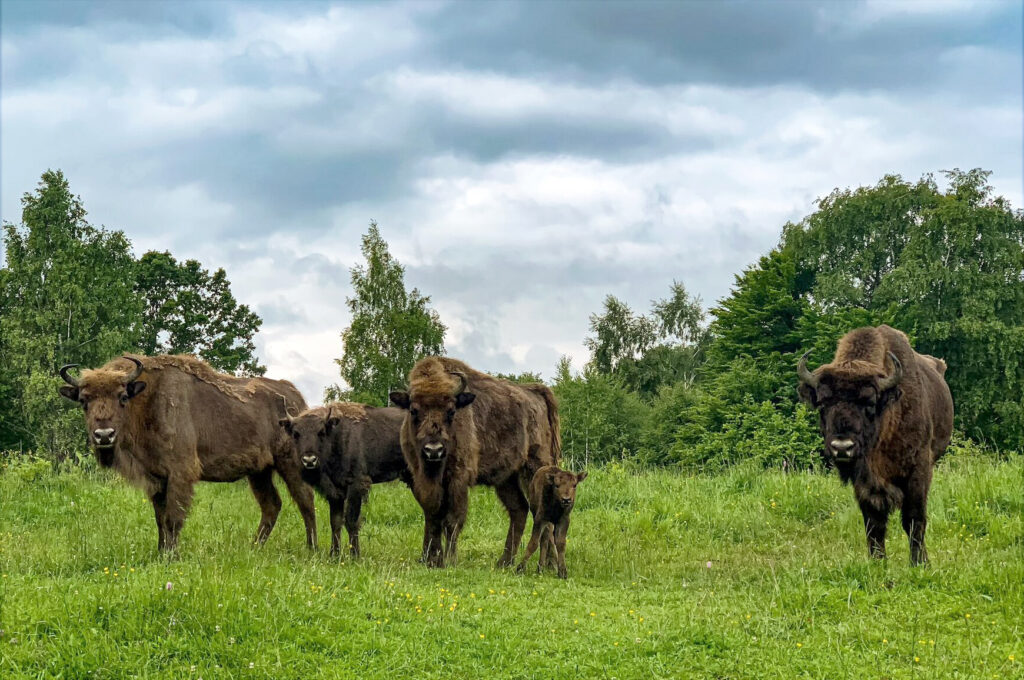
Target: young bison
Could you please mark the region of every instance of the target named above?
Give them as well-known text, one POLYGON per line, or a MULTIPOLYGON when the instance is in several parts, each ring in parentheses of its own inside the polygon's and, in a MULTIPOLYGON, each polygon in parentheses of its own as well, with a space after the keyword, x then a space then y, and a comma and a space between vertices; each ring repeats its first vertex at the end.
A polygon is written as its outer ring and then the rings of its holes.
POLYGON ((307 410, 294 418, 288 415, 279 422, 292 438, 296 460, 301 462, 303 480, 319 491, 329 501, 332 541, 331 554, 335 556, 340 553, 340 533, 343 520, 348 534, 351 554, 356 558, 360 556, 359 531, 361 523, 361 508, 367 497, 372 484, 388 482, 401 478, 409 485, 410 479, 401 449, 400 432, 405 413, 398 408, 372 408, 362 404, 338 402, 307 410))
POLYGON ((557 571, 560 578, 566 578, 565 551, 567 533, 571 511, 574 505, 577 485, 587 477, 587 471, 576 474, 560 469, 556 466, 544 466, 536 472, 530 485, 530 506, 533 517, 533 529, 524 557, 517 568, 517 572, 523 572, 527 562, 539 545, 540 553, 537 570, 539 574, 543 567, 550 564, 552 559, 557 559, 557 571))

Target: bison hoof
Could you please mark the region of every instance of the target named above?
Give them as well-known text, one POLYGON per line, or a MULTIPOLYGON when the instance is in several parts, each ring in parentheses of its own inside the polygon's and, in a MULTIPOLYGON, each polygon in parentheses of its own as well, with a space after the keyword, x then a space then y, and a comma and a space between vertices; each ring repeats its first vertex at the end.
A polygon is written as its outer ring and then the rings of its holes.
POLYGON ((567 579, 567 570, 563 568, 559 568, 561 569, 558 569, 558 577, 562 579, 567 579))

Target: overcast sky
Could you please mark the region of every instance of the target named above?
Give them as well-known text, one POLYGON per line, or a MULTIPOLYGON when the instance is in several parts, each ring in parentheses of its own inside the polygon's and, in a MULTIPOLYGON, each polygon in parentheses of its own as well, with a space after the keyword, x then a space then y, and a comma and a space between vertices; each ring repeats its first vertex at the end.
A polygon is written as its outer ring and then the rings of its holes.
POLYGON ((709 305, 727 293, 736 273, 776 244, 784 222, 802 218, 832 188, 872 184, 893 171, 909 179, 955 167, 992 169, 991 184, 1017 208, 1022 204, 1022 10, 1019 2, 670 2, 654 3, 420 2, 377 4, 182 2, 3 2, 0 159, 2 219, 20 221, 19 199, 47 168, 63 168, 94 223, 126 231, 138 254, 154 248, 226 269, 237 296, 264 317, 257 348, 270 376, 294 379, 312 403, 337 376, 341 329, 348 324, 349 267, 359 260, 359 238, 372 217, 407 271, 407 283, 430 295, 448 328, 447 352, 489 371, 537 371, 549 379, 560 354, 584 364, 588 317, 610 292, 645 311, 677 278, 709 305))

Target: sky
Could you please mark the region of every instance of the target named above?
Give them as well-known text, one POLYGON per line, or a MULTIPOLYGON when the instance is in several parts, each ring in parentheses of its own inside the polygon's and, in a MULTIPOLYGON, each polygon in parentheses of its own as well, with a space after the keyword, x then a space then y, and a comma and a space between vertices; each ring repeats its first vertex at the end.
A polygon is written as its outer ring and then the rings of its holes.
POLYGON ((952 168, 992 170, 990 184, 1016 207, 1022 207, 1022 14, 1020 2, 942 0, 821 2, 437 2, 361 3, 4 1, 0 5, 0 217, 20 222, 20 198, 47 168, 63 169, 94 224, 125 231, 138 254, 155 248, 226 270, 236 295, 265 320, 256 344, 270 376, 294 380, 312 404, 336 381, 351 267, 360 261, 359 238, 375 219, 412 285, 428 295, 447 327, 446 352, 489 372, 533 371, 551 379, 558 357, 568 354, 577 368, 585 364, 589 317, 611 293, 644 312, 678 280, 709 306, 728 293, 736 274, 777 244, 783 224, 806 217, 832 189, 872 185, 891 172, 913 179, 952 168))

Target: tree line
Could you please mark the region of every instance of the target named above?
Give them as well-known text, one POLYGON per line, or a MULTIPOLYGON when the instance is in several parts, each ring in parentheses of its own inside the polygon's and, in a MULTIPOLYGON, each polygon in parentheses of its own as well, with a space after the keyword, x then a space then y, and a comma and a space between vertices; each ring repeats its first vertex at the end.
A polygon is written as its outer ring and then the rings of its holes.
MULTIPOLYGON (((830 360, 838 338, 853 327, 886 323, 907 333, 917 350, 946 359, 959 438, 1002 451, 1024 450, 1024 214, 993 193, 986 171, 946 171, 942 188, 931 174, 913 182, 891 174, 873 186, 833 191, 804 220, 784 225, 778 245, 738 275, 729 293, 708 310, 679 280, 644 314, 611 294, 591 318, 587 362, 576 370, 565 357, 556 365, 552 385, 560 403, 564 453, 582 464, 628 459, 647 464, 711 470, 746 461, 797 467, 817 466, 820 443, 815 416, 796 397, 795 365, 799 355, 810 349, 812 366, 830 360)), ((125 234, 88 225, 83 207, 60 172, 46 172, 35 192, 24 195, 21 225, 4 224, 6 263, 0 274, 0 448, 32 448, 59 458, 82 449, 76 415, 57 398, 54 372, 61 363, 96 365, 123 351, 194 353, 228 373, 261 374, 253 340, 262 320, 234 298, 223 269, 211 273, 195 260, 180 262, 169 253, 148 252, 136 260, 125 234)), ((340 384, 328 386, 324 397, 385 405, 388 391, 404 384, 409 369, 422 356, 444 353, 445 326, 423 292, 406 289, 403 267, 391 254, 375 222, 361 239, 364 262, 351 268, 350 326, 341 333, 340 384)), ((541 378, 528 373, 500 376, 522 382, 541 378)))

